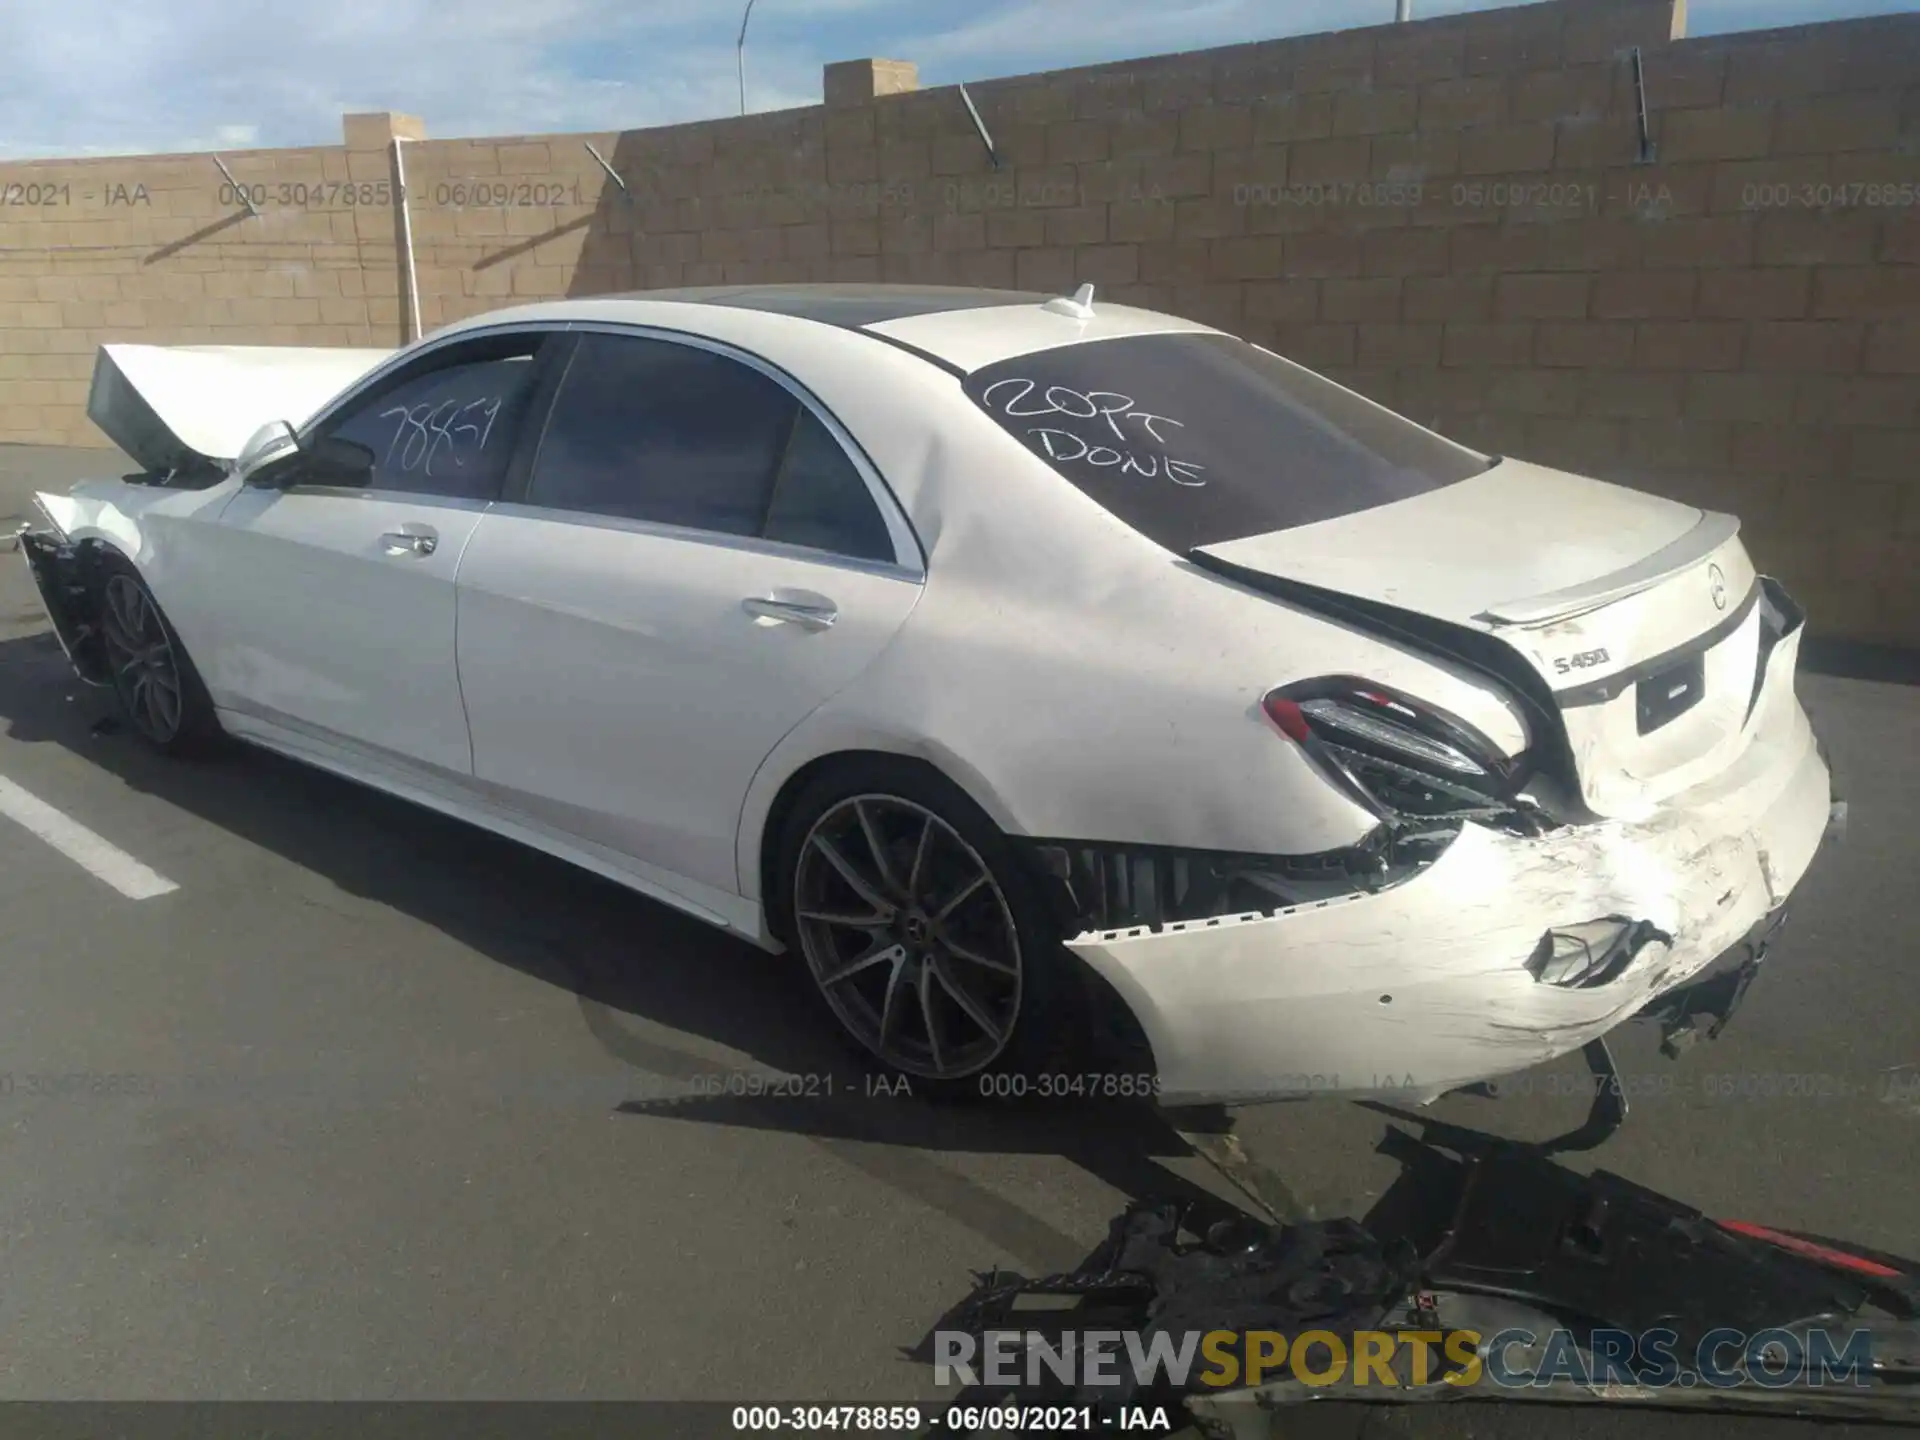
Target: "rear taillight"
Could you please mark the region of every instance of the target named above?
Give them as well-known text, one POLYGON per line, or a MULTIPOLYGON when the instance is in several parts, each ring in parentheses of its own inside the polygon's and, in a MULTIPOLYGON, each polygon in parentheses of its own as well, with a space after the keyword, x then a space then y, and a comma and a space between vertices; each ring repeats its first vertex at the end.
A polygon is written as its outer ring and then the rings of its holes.
POLYGON ((1298 742, 1304 743, 1311 740, 1312 732, 1298 703, 1277 691, 1265 697, 1263 707, 1268 715, 1286 736, 1298 742))
POLYGON ((1326 677, 1277 689, 1263 698, 1262 709, 1281 732, 1296 743, 1341 788, 1382 818, 1461 818, 1507 811, 1521 778, 1521 762, 1507 757, 1485 736, 1465 722, 1430 705, 1377 684, 1352 677, 1326 677))
POLYGON ((1416 719, 1416 711, 1373 695, 1357 697, 1367 708, 1350 700, 1312 699, 1299 706, 1310 728, 1332 733, 1349 741, 1367 744, 1395 757, 1411 760, 1450 774, 1485 777, 1494 761, 1478 761, 1459 746, 1429 737, 1410 727, 1401 717, 1416 719))

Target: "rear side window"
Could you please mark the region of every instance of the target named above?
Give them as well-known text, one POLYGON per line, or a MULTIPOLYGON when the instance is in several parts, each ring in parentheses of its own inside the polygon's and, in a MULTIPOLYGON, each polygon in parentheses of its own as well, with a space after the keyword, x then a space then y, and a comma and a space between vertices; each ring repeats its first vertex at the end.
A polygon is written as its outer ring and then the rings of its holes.
POLYGON ((1060 475, 1131 527, 1175 553, 1332 519, 1453 484, 1486 469, 1490 461, 1250 343, 1219 334, 1162 334, 1095 341, 1044 350, 997 363, 969 375, 964 388, 977 404, 1060 475))
POLYGON ((759 535, 797 405, 790 393, 766 376, 726 356, 689 346, 643 338, 590 334, 582 336, 553 406, 527 497, 530 504, 741 536, 759 535))
POLYGON ((526 502, 536 506, 636 520, 718 534, 763 538, 859 559, 889 561, 895 558, 890 532, 860 471, 828 427, 785 386, 739 360, 689 345, 639 336, 583 335, 559 389, 534 467, 526 502))
POLYGON ((864 480, 841 445, 812 410, 800 406, 768 510, 765 538, 878 562, 895 559, 892 538, 864 480))

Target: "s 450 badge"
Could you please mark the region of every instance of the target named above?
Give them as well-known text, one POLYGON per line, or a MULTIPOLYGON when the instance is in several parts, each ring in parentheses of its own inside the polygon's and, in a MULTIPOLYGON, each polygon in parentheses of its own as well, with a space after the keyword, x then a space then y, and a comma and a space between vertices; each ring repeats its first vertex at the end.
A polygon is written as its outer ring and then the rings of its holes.
POLYGON ((1605 664, 1611 659, 1608 650, 1602 648, 1587 651, 1565 657, 1558 657, 1553 660, 1555 673, 1563 675, 1605 664))

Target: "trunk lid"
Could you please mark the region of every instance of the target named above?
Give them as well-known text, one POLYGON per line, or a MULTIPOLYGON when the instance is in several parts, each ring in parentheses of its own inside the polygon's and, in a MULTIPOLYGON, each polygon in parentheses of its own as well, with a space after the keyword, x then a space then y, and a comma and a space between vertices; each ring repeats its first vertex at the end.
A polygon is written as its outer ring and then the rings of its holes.
POLYGON ((1195 556, 1325 596, 1352 598, 1385 613, 1439 623, 1444 631, 1489 637, 1524 664, 1529 688, 1563 728, 1582 800, 1599 816, 1635 816, 1725 767, 1745 748, 1765 659, 1761 586, 1731 517, 1521 461, 1505 460, 1483 474, 1412 498, 1285 531, 1201 547, 1195 556))
POLYGON ((93 423, 149 473, 164 474, 232 461, 257 428, 270 421, 283 420, 297 426, 393 352, 384 350, 283 347, 103 345, 97 355, 87 410, 93 423))

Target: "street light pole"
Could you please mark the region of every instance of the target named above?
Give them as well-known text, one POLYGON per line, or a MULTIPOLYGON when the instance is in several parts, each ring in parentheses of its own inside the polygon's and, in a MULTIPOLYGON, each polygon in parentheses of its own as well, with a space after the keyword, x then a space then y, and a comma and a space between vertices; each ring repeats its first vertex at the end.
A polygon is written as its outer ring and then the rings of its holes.
MULTIPOLYGON (((740 115, 745 115, 744 47, 747 31, 748 23, 755 0, 747 0, 736 46, 736 53, 739 84, 739 99, 740 115)), ((1409 0, 1399 0, 1403 7, 1409 0)))

